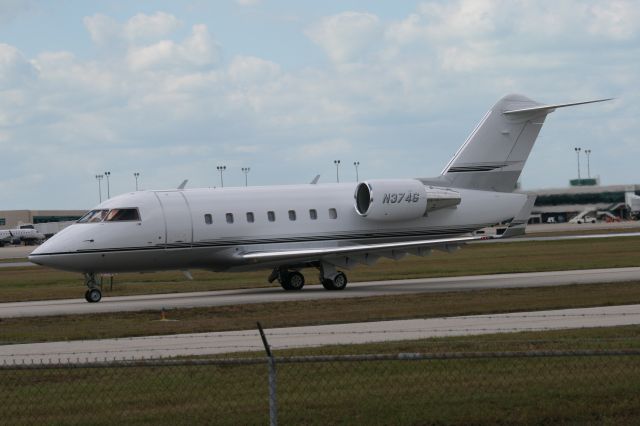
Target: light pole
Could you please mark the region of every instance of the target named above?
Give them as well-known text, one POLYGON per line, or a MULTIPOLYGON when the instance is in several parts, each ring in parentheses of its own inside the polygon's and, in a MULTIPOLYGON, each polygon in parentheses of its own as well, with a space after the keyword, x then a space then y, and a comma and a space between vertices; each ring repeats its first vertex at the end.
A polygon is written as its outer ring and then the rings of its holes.
POLYGON ((590 180, 590 159, 591 149, 585 149, 585 153, 587 158, 587 165, 588 177, 590 180))
POLYGON ((356 174, 356 182, 359 182, 359 179, 358 168, 360 164, 360 162, 359 161, 355 161, 353 164, 355 168, 356 174))
POLYGON ((339 166, 341 161, 339 160, 334 160, 334 164, 336 165, 336 178, 338 184, 339 182, 339 166))
POLYGON ((108 191, 107 195, 107 199, 111 198, 110 197, 110 183, 109 179, 111 172, 109 171, 107 171, 103 173, 106 177, 107 183, 107 191, 108 191))
POLYGON ((133 173, 135 180, 135 186, 137 192, 138 190, 138 179, 140 175, 140 173, 139 172, 135 172, 133 173))
POLYGON ((98 182, 99 194, 99 198, 101 204, 102 201, 101 182, 104 176, 102 175, 95 175, 95 177, 98 182))
POLYGON ((224 165, 220 166, 217 166, 217 170, 218 170, 220 174, 220 179, 222 189, 224 187, 223 178, 223 173, 226 169, 226 166, 224 165))
POLYGON ((248 186, 248 174, 250 170, 250 168, 248 167, 245 167, 241 168, 242 171, 245 175, 245 187, 248 186))
POLYGON ((579 147, 575 147, 574 150, 576 152, 577 156, 578 174, 578 185, 580 185, 581 176, 580 175, 580 154, 581 148, 579 147))

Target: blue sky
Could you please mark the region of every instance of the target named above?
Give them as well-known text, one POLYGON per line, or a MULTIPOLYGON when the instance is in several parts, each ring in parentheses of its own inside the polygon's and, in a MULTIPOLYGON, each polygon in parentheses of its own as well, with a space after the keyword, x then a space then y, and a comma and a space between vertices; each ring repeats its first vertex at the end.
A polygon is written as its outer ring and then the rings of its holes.
POLYGON ((339 1, 309 2, 258 0, 194 1, 63 1, 5 0, 0 3, 0 156, 0 209, 89 208, 99 200, 95 175, 111 170, 111 195, 134 189, 133 171, 141 173, 140 186, 147 189, 171 188, 190 178, 190 187, 219 185, 218 165, 226 164, 225 185, 243 185, 242 167, 250 167, 249 184, 305 183, 320 173, 324 182, 335 180, 334 158, 342 160, 341 179, 354 181, 353 161, 360 161, 360 178, 436 176, 490 106, 505 93, 521 93, 541 102, 556 103, 614 96, 613 102, 556 111, 548 119, 522 175, 523 188, 563 187, 578 174, 574 146, 592 149, 591 170, 605 184, 639 183, 640 125, 640 3, 633 1, 411 1, 395 2, 339 1))

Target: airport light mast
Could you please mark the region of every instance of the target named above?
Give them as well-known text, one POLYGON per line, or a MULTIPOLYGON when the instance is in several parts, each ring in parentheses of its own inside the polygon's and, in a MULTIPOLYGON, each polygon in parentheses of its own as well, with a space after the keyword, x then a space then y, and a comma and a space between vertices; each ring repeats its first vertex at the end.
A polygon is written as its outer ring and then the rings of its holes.
POLYGON ((581 148, 579 147, 575 147, 574 150, 576 152, 577 156, 578 175, 578 183, 579 185, 581 180, 580 171, 580 156, 581 148))
POLYGON ((109 171, 105 171, 104 174, 106 176, 107 184, 107 199, 111 198, 110 197, 110 183, 109 179, 111 172, 109 171))
POLYGON ((137 192, 138 190, 138 179, 140 175, 140 173, 139 172, 135 172, 133 173, 135 180, 135 188, 137 192))
POLYGON ((334 160, 334 164, 336 165, 336 178, 338 184, 339 182, 339 168, 341 161, 339 160, 334 160))
POLYGON ((248 174, 250 170, 250 167, 244 167, 241 169, 244 174, 245 174, 245 187, 249 186, 248 185, 248 174))
POLYGON ((218 170, 220 174, 220 179, 222 189, 224 186, 223 177, 223 173, 226 169, 226 166, 224 165, 220 166, 217 166, 217 170, 218 170))
POLYGON ((356 182, 359 182, 359 177, 358 168, 360 164, 360 162, 359 161, 355 161, 353 164, 355 168, 356 176, 356 182))
POLYGON ((101 184, 101 180, 102 180, 104 176, 100 174, 94 176, 98 182, 99 196, 99 201, 101 204, 102 200, 101 184))

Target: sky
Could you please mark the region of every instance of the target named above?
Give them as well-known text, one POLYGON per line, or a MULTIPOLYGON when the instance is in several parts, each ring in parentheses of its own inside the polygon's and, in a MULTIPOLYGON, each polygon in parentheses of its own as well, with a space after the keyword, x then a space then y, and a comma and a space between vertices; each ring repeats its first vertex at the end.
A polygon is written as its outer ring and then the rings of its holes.
MULTIPOLYGON (((137 171, 140 189, 172 189, 188 178, 188 187, 212 187, 221 184, 217 166, 225 165, 224 186, 244 186, 243 167, 249 167, 249 185, 305 184, 321 173, 321 182, 336 181, 335 160, 340 160, 340 181, 356 181, 354 162, 359 161, 359 179, 436 177, 488 109, 504 94, 519 93, 546 104, 614 97, 612 102, 558 110, 548 117, 520 180, 523 189, 563 187, 578 174, 575 146, 591 150, 590 173, 604 184, 640 184, 640 2, 573 0, 554 1, 488 0, 374 2, 353 0, 302 2, 290 0, 150 1, 0 0, 0 209, 88 209, 99 203, 97 175, 110 171, 110 195, 134 190, 137 171)), ((580 155, 582 178, 587 174, 585 154, 580 155)))

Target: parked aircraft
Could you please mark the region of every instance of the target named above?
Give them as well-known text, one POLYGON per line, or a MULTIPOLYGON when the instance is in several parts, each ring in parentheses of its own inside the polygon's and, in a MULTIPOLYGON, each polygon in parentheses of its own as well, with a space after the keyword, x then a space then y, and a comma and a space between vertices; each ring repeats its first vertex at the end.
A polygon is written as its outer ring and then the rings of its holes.
POLYGON ((95 275, 102 273, 200 268, 217 271, 241 271, 270 268, 269 282, 277 280, 285 290, 301 290, 305 283, 301 269, 318 268, 322 285, 328 290, 343 290, 347 284, 347 275, 338 269, 348 269, 358 264, 370 265, 382 256, 397 259, 407 254, 424 255, 435 249, 448 250, 470 241, 487 237, 472 235, 475 230, 507 221, 512 223, 502 237, 509 237, 523 232, 535 197, 513 192, 514 188, 547 114, 561 107, 604 101, 605 99, 570 104, 544 105, 520 95, 508 95, 499 100, 486 114, 439 176, 431 178, 371 180, 352 183, 205 189, 185 189, 132 192, 107 200, 33 251, 29 257, 33 263, 84 273, 86 287, 85 299, 92 303, 102 299, 95 275))
POLYGON ((45 236, 34 229, 32 225, 25 225, 14 229, 4 230, 0 230, 0 246, 7 244, 19 244, 23 243, 27 245, 39 243, 45 239, 45 236))

